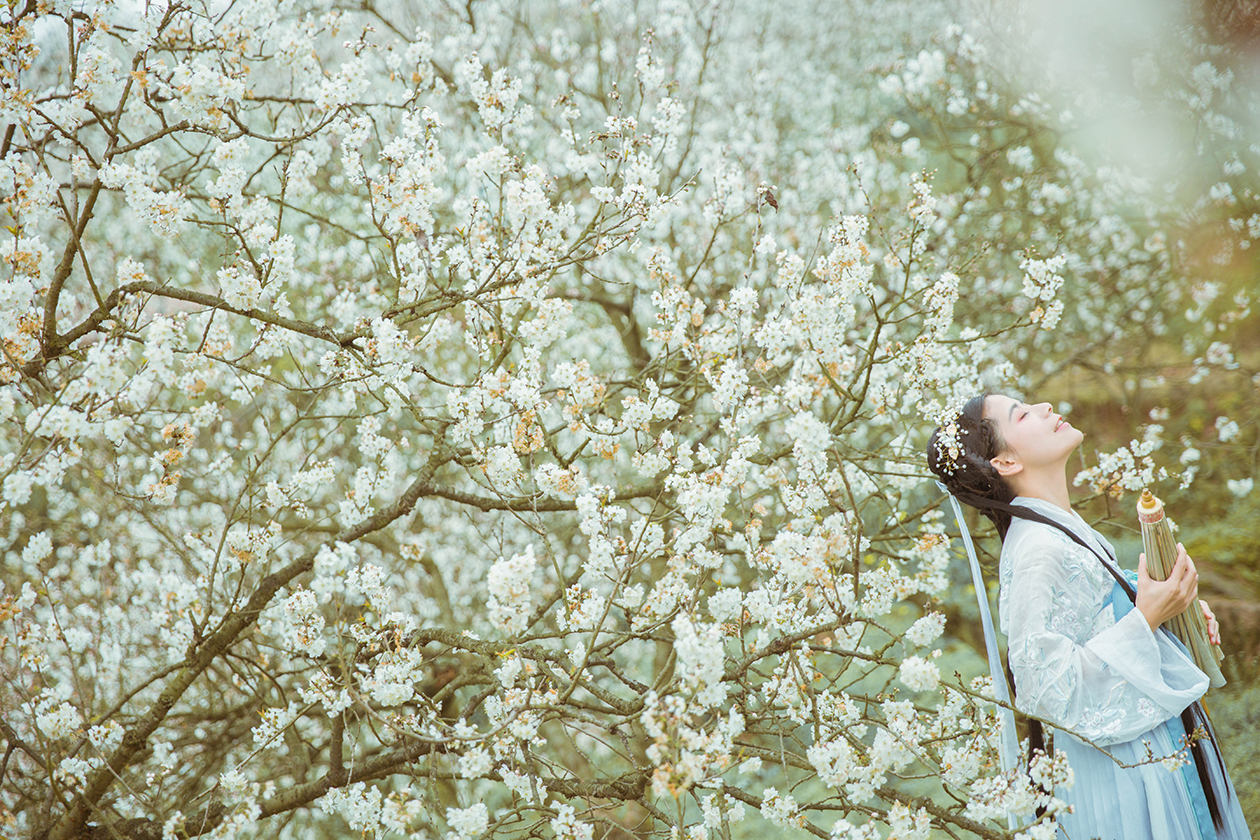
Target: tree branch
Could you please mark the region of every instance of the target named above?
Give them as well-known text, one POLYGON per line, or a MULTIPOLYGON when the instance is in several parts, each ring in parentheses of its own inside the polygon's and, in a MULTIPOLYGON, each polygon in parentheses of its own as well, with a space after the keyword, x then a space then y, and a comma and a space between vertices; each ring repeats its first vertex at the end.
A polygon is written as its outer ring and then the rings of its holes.
MULTIPOLYGON (((283 586, 312 568, 319 549, 313 549, 284 568, 264 578, 243 608, 230 614, 219 629, 202 646, 189 656, 155 703, 123 737, 122 742, 109 757, 105 765, 90 776, 71 810, 64 814, 49 833, 48 840, 69 840, 79 836, 92 809, 141 750, 181 697, 214 659, 223 654, 238 637, 254 622, 283 586)), ((396 504, 383 510, 354 528, 342 531, 331 542, 353 542, 386 526, 411 511, 434 472, 449 458, 444 427, 436 436, 429 461, 396 504)))

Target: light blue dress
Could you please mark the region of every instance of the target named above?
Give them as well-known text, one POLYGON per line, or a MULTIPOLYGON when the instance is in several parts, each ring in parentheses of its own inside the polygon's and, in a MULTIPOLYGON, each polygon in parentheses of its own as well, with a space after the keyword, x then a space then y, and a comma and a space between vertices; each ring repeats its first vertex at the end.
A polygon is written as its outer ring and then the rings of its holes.
MULTIPOLYGON (((1249 840, 1251 835, 1228 776, 1218 768, 1213 749, 1208 748, 1209 770, 1226 825, 1218 834, 1212 824, 1192 757, 1183 753, 1190 763, 1171 770, 1157 760, 1178 752, 1184 732, 1179 714, 1207 691, 1208 679, 1170 633, 1154 633, 1097 556, 1051 526, 1015 518, 1003 544, 1000 567, 999 623, 1008 640, 1009 661, 1015 682, 1017 709, 1054 724, 1054 748, 1066 757, 1075 774, 1074 786, 1056 792, 1074 811, 1060 819, 1059 836, 1068 840, 1249 840)), ((1013 501, 1065 525, 1109 559, 1115 555, 1107 541, 1075 514, 1043 501, 1021 497, 1013 501)))

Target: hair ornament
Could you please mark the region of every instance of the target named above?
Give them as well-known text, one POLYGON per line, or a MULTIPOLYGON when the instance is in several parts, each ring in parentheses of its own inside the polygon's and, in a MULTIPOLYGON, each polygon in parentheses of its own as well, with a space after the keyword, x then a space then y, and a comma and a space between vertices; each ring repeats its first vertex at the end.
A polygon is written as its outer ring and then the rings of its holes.
POLYGON ((954 418, 947 423, 943 423, 938 430, 938 451, 944 455, 941 466, 951 473, 961 468, 965 468, 965 463, 960 462, 962 455, 962 446, 959 436, 967 430, 960 430, 958 424, 958 413, 953 412, 954 418))

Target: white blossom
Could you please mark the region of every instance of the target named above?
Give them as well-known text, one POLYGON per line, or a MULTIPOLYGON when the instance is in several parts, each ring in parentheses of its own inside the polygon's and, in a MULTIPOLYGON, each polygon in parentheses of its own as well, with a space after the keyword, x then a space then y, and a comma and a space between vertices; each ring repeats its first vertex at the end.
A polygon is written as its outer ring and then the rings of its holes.
POLYGON ((467 808, 448 808, 446 812, 446 820, 451 829, 446 836, 452 840, 470 840, 484 831, 488 823, 489 817, 488 809, 484 803, 477 803, 467 808))
POLYGON ((1254 479, 1250 477, 1242 479, 1227 479, 1226 484, 1228 491, 1236 497, 1241 498, 1248 496, 1252 492, 1254 485, 1254 479))
POLYGON ((490 594, 489 607, 491 621, 504 632, 509 634, 521 632, 528 626, 531 579, 534 575, 537 563, 532 544, 526 550, 507 559, 500 558, 490 569, 487 581, 490 594))
POLYGON ((931 613, 916 620, 906 632, 905 638, 916 646, 922 647, 930 644, 938 638, 944 630, 945 622, 945 616, 941 613, 931 613))
POLYGON ((940 680, 939 670, 935 664, 918 656, 909 656, 904 659, 900 666, 900 678, 907 687, 915 691, 930 691, 936 689, 940 680))

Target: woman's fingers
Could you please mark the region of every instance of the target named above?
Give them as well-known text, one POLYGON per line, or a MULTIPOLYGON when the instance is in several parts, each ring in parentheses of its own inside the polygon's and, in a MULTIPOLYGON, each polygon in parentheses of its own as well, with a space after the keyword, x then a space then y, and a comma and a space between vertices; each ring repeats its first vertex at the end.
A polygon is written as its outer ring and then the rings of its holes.
POLYGON ((1219 646, 1221 644, 1219 624, 1213 612, 1205 601, 1200 601, 1199 603, 1206 622, 1209 639, 1211 643, 1219 646))
POLYGON ((1185 556, 1187 571, 1187 575, 1190 586, 1190 599, 1187 603, 1187 609, 1197 596, 1199 576, 1193 561, 1186 552, 1183 545, 1179 544, 1179 552, 1185 556))
POLYGON ((1175 585, 1178 595, 1184 599, 1184 606, 1188 607, 1195 596, 1197 596, 1198 574, 1193 562, 1186 551, 1183 545, 1179 543, 1177 559, 1169 579, 1175 585))
POLYGON ((1198 574, 1193 562, 1182 545, 1178 543, 1178 554, 1166 580, 1158 581, 1150 577, 1145 553, 1139 556, 1137 606, 1154 629, 1168 619, 1182 613, 1191 606, 1197 597, 1198 585, 1198 574))

